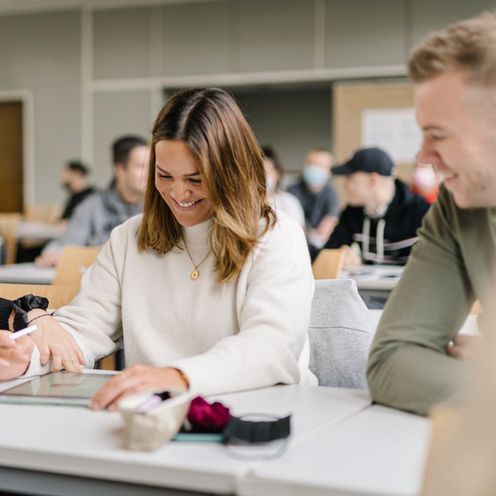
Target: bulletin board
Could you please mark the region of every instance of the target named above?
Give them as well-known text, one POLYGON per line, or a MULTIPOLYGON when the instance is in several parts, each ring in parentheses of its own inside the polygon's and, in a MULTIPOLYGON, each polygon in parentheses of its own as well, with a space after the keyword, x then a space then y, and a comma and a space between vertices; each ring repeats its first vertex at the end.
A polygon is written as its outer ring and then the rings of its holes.
MULTIPOLYGON (((340 82, 333 85, 333 139, 336 162, 340 163, 345 160, 357 149, 363 146, 364 119, 368 113, 380 118, 381 113, 385 116, 389 113, 394 117, 396 112, 401 114, 410 112, 413 120, 414 110, 413 85, 406 81, 381 80, 369 82, 340 82)), ((410 160, 401 157, 400 161, 396 160, 396 175, 409 182, 414 162, 414 154, 410 153, 410 160)), ((396 120, 392 119, 390 125, 394 128, 396 120)), ((420 139, 418 127, 414 124, 420 139)), ((379 118, 375 122, 380 122, 379 118)))

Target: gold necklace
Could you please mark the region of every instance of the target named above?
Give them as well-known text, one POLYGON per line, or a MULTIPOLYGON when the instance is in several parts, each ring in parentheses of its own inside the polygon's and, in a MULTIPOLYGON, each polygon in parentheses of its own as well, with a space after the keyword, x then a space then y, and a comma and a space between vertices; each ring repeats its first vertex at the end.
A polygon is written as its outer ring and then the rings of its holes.
POLYGON ((198 264, 195 264, 184 238, 183 237, 183 242, 189 258, 194 268, 194 270, 190 273, 190 277, 192 280, 196 280, 199 278, 200 274, 199 268, 202 263, 207 259, 210 253, 210 248, 207 253, 198 264))

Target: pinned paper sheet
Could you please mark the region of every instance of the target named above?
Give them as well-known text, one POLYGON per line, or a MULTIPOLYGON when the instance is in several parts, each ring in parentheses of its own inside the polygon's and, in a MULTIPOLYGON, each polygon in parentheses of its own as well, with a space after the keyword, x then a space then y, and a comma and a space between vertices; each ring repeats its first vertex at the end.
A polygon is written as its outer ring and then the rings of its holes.
POLYGON ((421 133, 415 119, 415 113, 414 108, 400 108, 398 109, 370 109, 362 111, 361 126, 361 147, 368 147, 375 146, 383 149, 391 155, 395 163, 404 164, 415 162, 415 156, 419 150, 421 145, 421 133))

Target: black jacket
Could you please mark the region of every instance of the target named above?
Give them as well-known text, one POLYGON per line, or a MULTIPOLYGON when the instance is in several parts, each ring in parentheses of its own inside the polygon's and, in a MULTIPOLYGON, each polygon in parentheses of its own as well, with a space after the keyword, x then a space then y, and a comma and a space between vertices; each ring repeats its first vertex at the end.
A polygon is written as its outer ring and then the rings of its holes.
POLYGON ((60 220, 69 220, 72 216, 76 208, 84 199, 95 191, 94 187, 91 186, 79 192, 71 194, 67 200, 64 206, 63 212, 61 216, 60 220))
POLYGON ((363 207, 347 206, 340 215, 339 222, 324 248, 338 248, 344 245, 351 245, 354 241, 360 246, 363 263, 402 264, 406 263, 412 247, 417 239, 416 231, 421 225, 423 217, 431 206, 421 197, 411 192, 407 184, 397 179, 395 179, 395 194, 384 216, 379 218, 371 218, 365 215, 363 207))

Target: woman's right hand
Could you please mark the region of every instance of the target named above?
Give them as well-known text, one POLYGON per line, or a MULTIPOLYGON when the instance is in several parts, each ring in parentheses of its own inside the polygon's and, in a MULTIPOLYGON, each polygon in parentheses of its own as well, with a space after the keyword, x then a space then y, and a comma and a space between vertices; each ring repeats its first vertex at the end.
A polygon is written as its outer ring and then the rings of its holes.
POLYGON ((3 381, 13 379, 23 375, 29 367, 31 355, 34 343, 30 335, 25 336, 14 341, 10 337, 13 333, 9 331, 0 330, 0 380, 3 381))
POLYGON ((28 318, 32 319, 38 316, 43 315, 42 317, 38 318, 33 322, 38 328, 31 336, 38 348, 40 353, 40 362, 43 367, 51 360, 51 367, 52 371, 57 371, 64 369, 69 372, 80 373, 81 367, 85 365, 85 361, 83 353, 70 333, 63 329, 61 325, 52 317, 39 309, 34 309, 28 313, 28 318))

